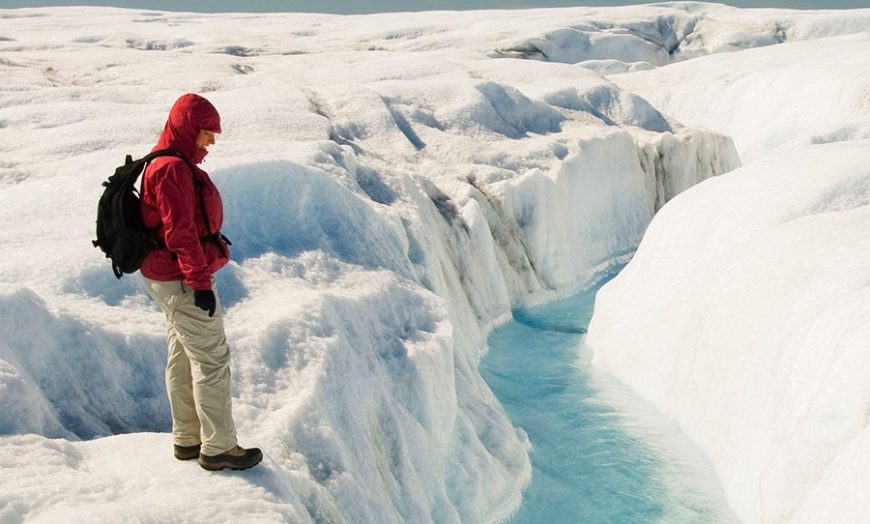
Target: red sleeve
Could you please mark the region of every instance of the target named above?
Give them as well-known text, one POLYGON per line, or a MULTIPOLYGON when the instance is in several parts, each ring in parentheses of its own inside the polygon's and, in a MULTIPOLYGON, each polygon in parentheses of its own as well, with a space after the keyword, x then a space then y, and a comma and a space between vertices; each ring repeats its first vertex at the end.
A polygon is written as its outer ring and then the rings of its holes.
POLYGON ((181 162, 172 161, 165 166, 163 175, 157 179, 154 188, 155 198, 163 225, 165 243, 168 249, 177 256, 177 262, 188 286, 195 290, 211 289, 211 276, 200 238, 195 219, 196 197, 192 175, 188 167, 181 162))

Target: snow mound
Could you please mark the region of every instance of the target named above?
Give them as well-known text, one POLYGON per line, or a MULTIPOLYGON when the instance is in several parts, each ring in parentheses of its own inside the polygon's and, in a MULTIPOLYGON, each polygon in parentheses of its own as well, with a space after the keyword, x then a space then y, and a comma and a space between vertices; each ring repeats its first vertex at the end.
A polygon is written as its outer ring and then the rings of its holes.
MULTIPOLYGON (((404 276, 411 276, 411 269, 402 247, 403 240, 389 223, 377 213, 366 199, 360 198, 361 188, 345 168, 343 180, 336 181, 322 170, 289 163, 274 162, 250 165, 239 165, 220 173, 216 178, 225 196, 225 211, 235 219, 225 230, 226 234, 238 240, 233 244, 234 260, 241 262, 268 253, 291 257, 313 250, 322 250, 343 261, 372 269, 388 269, 404 276), (340 182, 357 186, 356 193, 340 182)), ((344 152, 333 143, 324 144, 324 153, 325 161, 344 163, 344 152)), ((370 173, 369 186, 376 184, 375 174, 370 173)))
POLYGON ((586 90, 568 89, 550 93, 545 100, 550 104, 558 107, 575 111, 582 111, 590 113, 609 125, 617 126, 634 126, 656 132, 674 131, 672 124, 657 110, 642 98, 621 90, 610 84, 602 84, 586 90))
POLYGON ((544 134, 558 132, 564 117, 558 112, 543 103, 530 100, 517 90, 511 87, 489 82, 475 87, 483 96, 486 109, 472 109, 468 111, 461 111, 469 113, 471 118, 491 130, 512 138, 519 138, 529 133, 544 134), (479 111, 484 114, 478 116, 479 111))
POLYGON ((600 30, 593 26, 580 26, 556 29, 538 38, 531 39, 506 49, 497 50, 490 56, 497 57, 511 57, 540 60, 572 64, 585 61, 610 59, 625 62, 645 62, 657 65, 662 65, 668 62, 668 53, 664 50, 662 45, 658 45, 628 31, 616 31, 612 33, 600 30))
POLYGON ((627 63, 619 60, 608 59, 604 60, 586 60, 576 63, 578 65, 602 75, 610 75, 622 73, 649 70, 654 68, 655 66, 646 62, 635 62, 627 63))

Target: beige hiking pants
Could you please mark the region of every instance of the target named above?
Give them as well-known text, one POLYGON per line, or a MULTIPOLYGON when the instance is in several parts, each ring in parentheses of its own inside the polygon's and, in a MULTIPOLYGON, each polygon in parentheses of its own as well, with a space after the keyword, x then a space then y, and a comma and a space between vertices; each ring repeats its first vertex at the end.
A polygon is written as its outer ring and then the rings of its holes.
POLYGON ((166 315, 168 327, 168 357, 165 377, 168 396, 173 419, 173 443, 182 446, 191 446, 202 443, 201 453, 210 456, 217 455, 237 446, 236 434, 231 408, 230 381, 230 357, 222 320, 222 311, 219 298, 214 316, 210 318, 207 312, 194 305, 194 291, 180 281, 155 281, 143 277, 147 290, 166 315))

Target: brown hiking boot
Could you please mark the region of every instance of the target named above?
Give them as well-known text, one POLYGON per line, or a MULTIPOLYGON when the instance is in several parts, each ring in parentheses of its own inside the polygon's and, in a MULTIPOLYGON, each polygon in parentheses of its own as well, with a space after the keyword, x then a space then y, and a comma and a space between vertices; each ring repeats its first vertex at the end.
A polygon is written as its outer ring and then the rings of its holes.
POLYGON ((257 448, 243 448, 238 446, 223 453, 213 456, 199 455, 199 465, 206 470, 217 471, 227 468, 234 470, 242 470, 250 468, 260 463, 263 457, 261 450, 257 448))
POLYGON ((202 445, 198 444, 194 446, 184 446, 174 445, 174 457, 179 460, 189 460, 194 459, 199 457, 200 453, 200 446, 202 445))

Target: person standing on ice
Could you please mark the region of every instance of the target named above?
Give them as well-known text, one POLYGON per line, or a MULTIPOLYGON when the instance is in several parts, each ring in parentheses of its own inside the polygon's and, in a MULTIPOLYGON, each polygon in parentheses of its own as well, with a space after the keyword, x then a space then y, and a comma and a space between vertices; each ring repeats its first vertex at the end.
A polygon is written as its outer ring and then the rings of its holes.
POLYGON ((262 452, 256 448, 246 449, 238 446, 231 409, 229 351, 223 326, 221 305, 215 290, 213 275, 228 262, 229 254, 226 239, 220 233, 223 217, 222 201, 217 189, 206 172, 198 168, 221 130, 219 113, 208 100, 195 94, 185 94, 175 102, 154 151, 169 149, 180 153, 184 158, 173 156, 159 156, 146 168, 142 182, 141 213, 145 225, 156 230, 164 245, 148 253, 140 269, 147 290, 166 315, 168 326, 168 356, 165 379, 173 421, 174 456, 180 460, 198 459, 199 464, 207 470, 246 469, 255 466, 262 460, 262 452))

